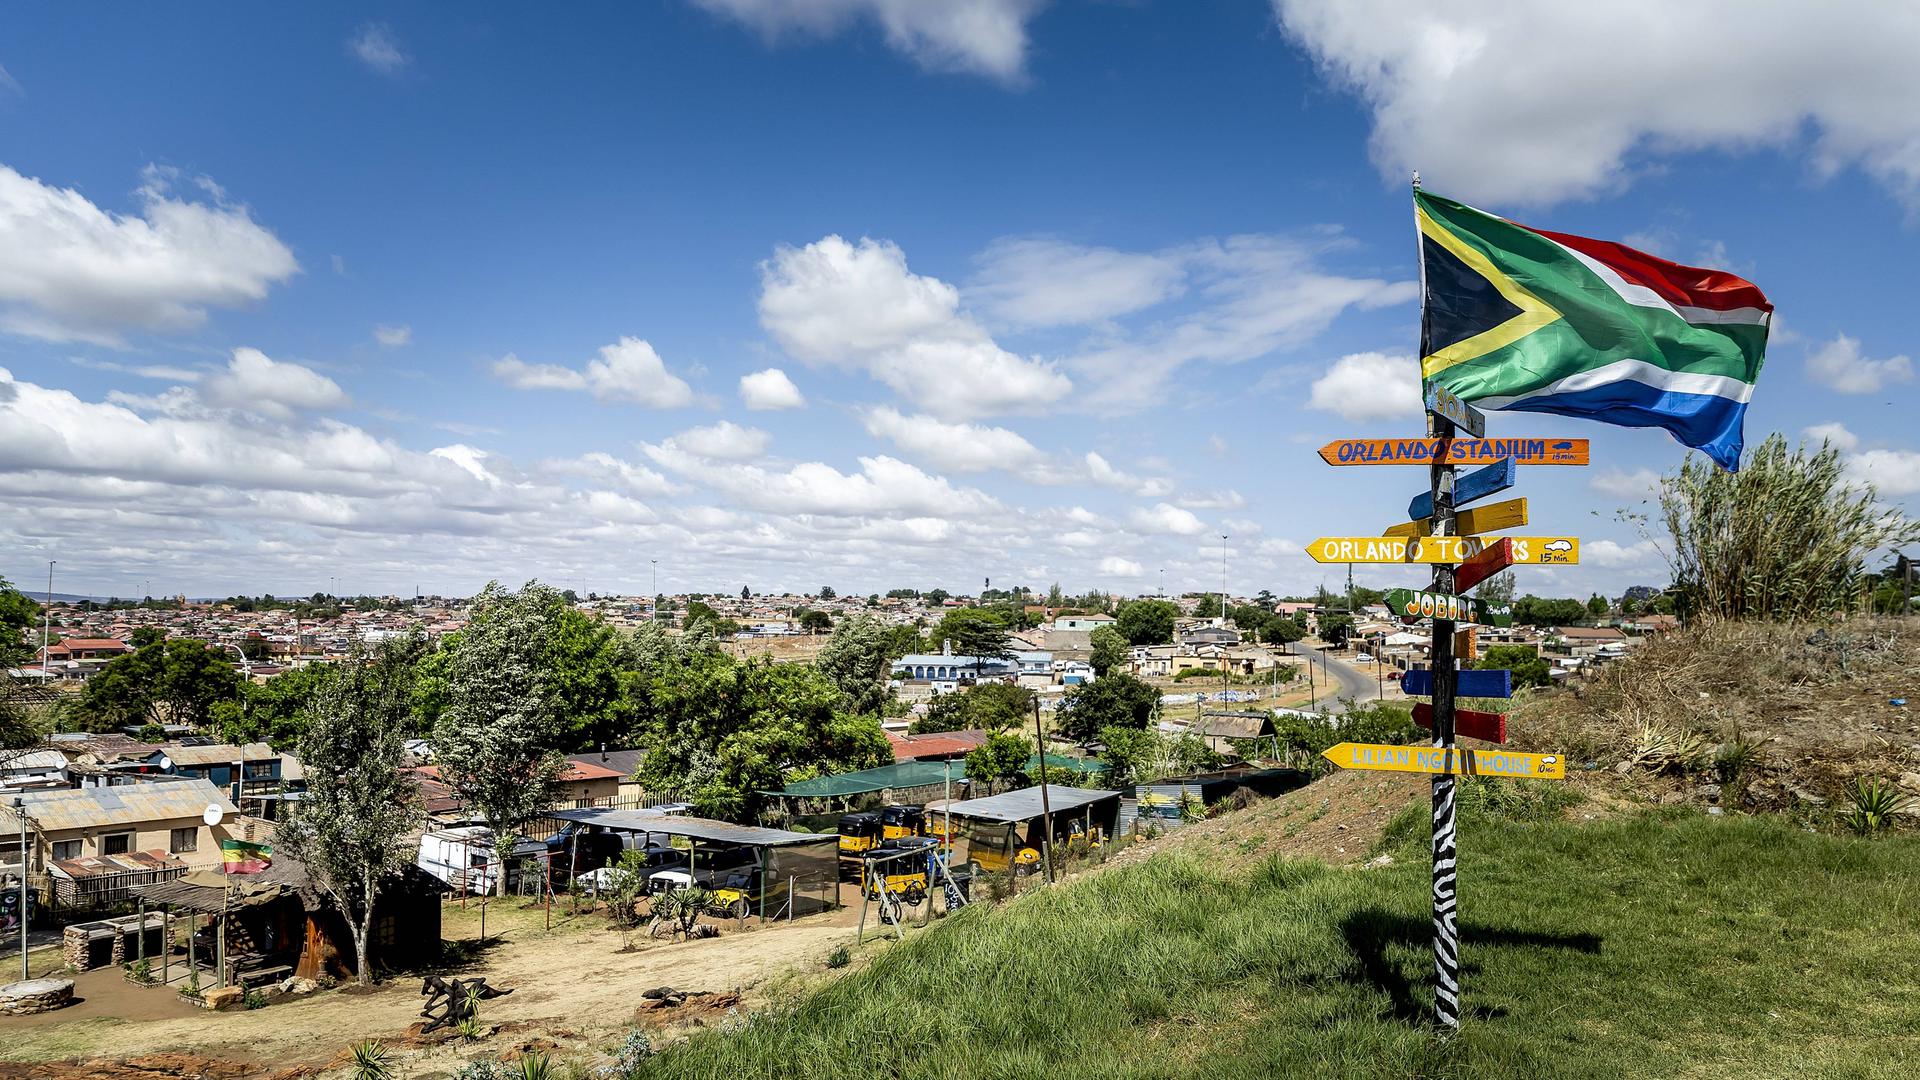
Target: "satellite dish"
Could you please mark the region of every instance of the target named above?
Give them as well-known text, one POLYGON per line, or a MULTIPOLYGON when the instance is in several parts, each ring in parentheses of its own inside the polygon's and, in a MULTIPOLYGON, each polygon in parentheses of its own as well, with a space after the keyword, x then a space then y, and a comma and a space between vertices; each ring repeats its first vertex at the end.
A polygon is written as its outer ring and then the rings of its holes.
POLYGON ((207 826, 218 826, 224 818, 224 812, 218 804, 208 804, 204 809, 202 817, 207 826))

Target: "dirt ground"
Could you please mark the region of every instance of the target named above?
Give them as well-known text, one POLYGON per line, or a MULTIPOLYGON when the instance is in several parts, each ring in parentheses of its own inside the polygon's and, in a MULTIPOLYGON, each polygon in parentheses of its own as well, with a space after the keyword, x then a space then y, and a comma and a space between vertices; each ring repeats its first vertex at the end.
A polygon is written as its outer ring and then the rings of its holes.
MULTIPOLYGON (((546 933, 538 908, 526 912, 496 911, 489 919, 489 943, 476 949, 477 959, 459 971, 464 978, 478 975, 513 994, 482 1003, 481 1020, 498 1032, 479 1043, 460 1047, 423 1046, 409 1036, 423 1003, 417 979, 388 982, 366 993, 334 990, 252 1011, 209 1013, 180 1004, 168 991, 130 987, 116 970, 87 973, 75 981, 83 1003, 40 1017, 0 1019, 0 1079, 113 1080, 151 1076, 266 1076, 292 1069, 320 1070, 336 1064, 351 1044, 370 1037, 403 1048, 408 1074, 452 1069, 480 1052, 499 1054, 521 1044, 567 1048, 568 1056, 607 1044, 634 1026, 643 991, 667 985, 683 991, 743 993, 742 1006, 752 1005, 756 989, 774 975, 799 967, 817 968, 836 945, 851 942, 857 907, 784 924, 726 932, 719 938, 672 944, 639 939, 636 951, 622 954, 620 933, 605 927, 605 917, 582 917, 546 933)), ((695 1009, 646 1011, 638 1022, 658 1030, 712 1021, 695 1009)), ((471 937, 478 921, 449 905, 446 935, 451 941, 471 937)))

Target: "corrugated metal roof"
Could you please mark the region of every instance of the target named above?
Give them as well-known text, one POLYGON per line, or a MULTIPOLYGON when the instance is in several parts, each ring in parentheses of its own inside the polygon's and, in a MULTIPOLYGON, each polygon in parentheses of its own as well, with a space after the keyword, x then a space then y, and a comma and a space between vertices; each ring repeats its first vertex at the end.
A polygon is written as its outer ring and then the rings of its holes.
POLYGON ((227 815, 239 812, 218 788, 202 778, 48 791, 31 791, 20 793, 37 828, 49 832, 193 818, 198 820, 208 804, 218 805, 227 815))
POLYGON ((278 755, 267 743, 250 743, 242 746, 224 744, 204 745, 165 745, 161 749, 177 765, 196 766, 226 764, 247 761, 274 760, 278 755))
POLYGON ((74 859, 55 860, 52 864, 54 871, 72 879, 79 880, 99 875, 129 872, 160 872, 178 869, 184 871, 186 864, 164 852, 156 850, 148 852, 134 852, 112 855, 91 856, 74 859))
POLYGON ((655 811, 601 808, 550 811, 548 817, 626 831, 645 832, 688 837, 705 841, 769 847, 834 840, 834 834, 816 834, 740 825, 707 819, 667 814, 655 811))
POLYGON ((68 761, 65 755, 57 750, 49 749, 22 752, 7 758, 1 763, 7 772, 22 773, 26 772, 57 771, 67 768, 68 761))
MULTIPOLYGON (((945 806, 942 811, 957 815, 985 820, 1018 822, 1039 818, 1044 812, 1040 786, 1036 786, 986 797, 956 801, 945 806)), ((1058 813, 1072 810, 1109 798, 1119 798, 1119 791, 1075 788, 1048 783, 1046 791, 1051 812, 1058 813)))

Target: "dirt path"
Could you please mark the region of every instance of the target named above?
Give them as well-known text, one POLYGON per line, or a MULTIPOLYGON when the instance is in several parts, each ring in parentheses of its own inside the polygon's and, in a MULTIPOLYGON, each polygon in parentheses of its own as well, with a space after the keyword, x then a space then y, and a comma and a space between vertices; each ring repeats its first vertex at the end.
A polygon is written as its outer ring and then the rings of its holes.
MULTIPOLYGON (((648 943, 631 953, 620 953, 620 935, 607 929, 547 935, 535 930, 510 930, 463 976, 482 975, 492 984, 515 992, 482 1005, 483 1022, 508 1027, 503 1047, 529 1034, 556 1030, 581 1041, 603 1041, 632 1026, 642 991, 664 985, 695 991, 747 990, 797 963, 817 964, 834 946, 852 938, 844 917, 828 916, 684 943, 648 943)), ((50 1014, 31 1023, 0 1020, 0 1059, 16 1061, 134 1056, 156 1052, 202 1054, 235 1062, 263 1062, 280 1071, 295 1065, 323 1066, 359 1039, 403 1042, 423 1003, 417 980, 387 983, 366 994, 335 991, 254 1011, 173 1015, 100 1015, 95 1011, 50 1014)), ((135 991, 163 1001, 162 991, 135 991)), ((0 1077, 22 1073, 0 1068, 0 1077)), ((63 1075, 41 1070, 28 1075, 63 1075)))

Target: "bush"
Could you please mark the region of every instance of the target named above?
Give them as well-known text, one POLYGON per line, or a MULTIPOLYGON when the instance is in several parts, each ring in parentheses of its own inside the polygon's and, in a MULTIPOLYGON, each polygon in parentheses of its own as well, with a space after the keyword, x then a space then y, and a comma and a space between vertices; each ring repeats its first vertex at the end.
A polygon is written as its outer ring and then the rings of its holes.
POLYGON ((830 969, 839 969, 848 966, 851 960, 850 950, 844 945, 839 945, 832 950, 826 959, 826 966, 830 969))

